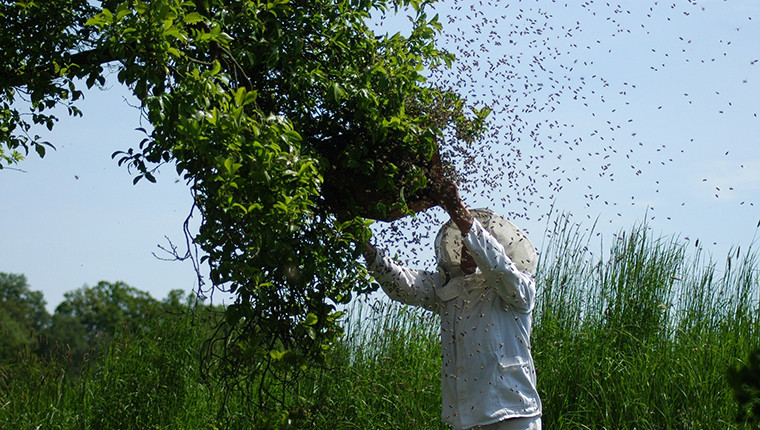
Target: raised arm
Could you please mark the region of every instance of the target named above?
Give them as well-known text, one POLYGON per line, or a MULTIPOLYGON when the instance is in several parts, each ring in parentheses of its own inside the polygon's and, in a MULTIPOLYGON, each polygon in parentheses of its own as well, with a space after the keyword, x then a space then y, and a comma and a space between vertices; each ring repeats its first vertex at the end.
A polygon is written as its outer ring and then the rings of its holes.
POLYGON ((382 251, 366 242, 364 252, 367 268, 385 292, 391 299, 405 304, 422 307, 434 311, 436 307, 435 288, 441 286, 444 282, 443 274, 438 272, 415 270, 403 267, 390 258, 383 255, 382 251))
POLYGON ((519 270, 507 254, 502 244, 482 226, 479 222, 475 221, 469 233, 464 236, 464 243, 478 266, 490 285, 495 288, 498 294, 507 304, 516 309, 525 312, 531 311, 534 305, 536 293, 535 282, 531 276, 519 270))

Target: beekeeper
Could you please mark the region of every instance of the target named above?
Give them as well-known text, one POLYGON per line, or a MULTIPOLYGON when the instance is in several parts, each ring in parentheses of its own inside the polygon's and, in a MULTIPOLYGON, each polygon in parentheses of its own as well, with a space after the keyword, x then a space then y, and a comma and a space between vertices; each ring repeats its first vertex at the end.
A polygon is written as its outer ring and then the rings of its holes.
POLYGON ((370 244, 366 244, 365 255, 368 269, 391 299, 432 310, 440 315, 442 360, 442 420, 457 429, 540 429, 542 408, 536 386, 536 373, 531 353, 532 314, 536 297, 536 288, 533 276, 537 263, 536 251, 526 235, 509 221, 487 209, 468 210, 461 199, 456 184, 446 181, 432 193, 438 204, 447 211, 451 219, 442 226, 435 240, 438 268, 434 271, 413 270, 401 266, 370 244))

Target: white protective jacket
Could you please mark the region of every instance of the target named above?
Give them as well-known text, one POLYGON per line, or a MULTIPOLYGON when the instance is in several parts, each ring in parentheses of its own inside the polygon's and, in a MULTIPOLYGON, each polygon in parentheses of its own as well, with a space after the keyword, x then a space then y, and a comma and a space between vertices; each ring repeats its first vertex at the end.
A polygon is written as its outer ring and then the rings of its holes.
POLYGON ((378 252, 374 261, 368 262, 368 268, 390 298, 411 305, 420 306, 438 313, 441 318, 442 378, 442 420, 458 429, 491 424, 510 418, 540 416, 542 409, 536 386, 536 372, 531 354, 530 339, 532 327, 532 314, 536 292, 535 283, 531 274, 520 270, 508 256, 503 245, 476 218, 472 227, 463 240, 478 267, 473 275, 446 275, 452 270, 421 271, 405 268, 378 252))

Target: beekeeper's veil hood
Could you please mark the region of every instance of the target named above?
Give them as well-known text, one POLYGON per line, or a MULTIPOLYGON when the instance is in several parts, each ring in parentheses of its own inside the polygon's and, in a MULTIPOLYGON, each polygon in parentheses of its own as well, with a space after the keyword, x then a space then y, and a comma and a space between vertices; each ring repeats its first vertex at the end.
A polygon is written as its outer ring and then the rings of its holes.
MULTIPOLYGON (((537 266, 537 255, 535 249, 525 233, 508 220, 488 209, 473 209, 469 211, 473 216, 504 248, 507 254, 519 270, 533 274, 537 266)), ((463 244, 461 233, 452 219, 441 227, 435 239, 436 258, 438 266, 454 276, 460 272, 461 252, 463 244)))

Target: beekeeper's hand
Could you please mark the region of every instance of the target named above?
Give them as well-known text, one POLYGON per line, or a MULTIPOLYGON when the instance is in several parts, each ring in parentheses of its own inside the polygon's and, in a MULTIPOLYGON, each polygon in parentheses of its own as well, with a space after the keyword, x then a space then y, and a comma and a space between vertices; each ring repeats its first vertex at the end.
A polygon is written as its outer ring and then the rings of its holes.
POLYGON ((439 206, 446 210, 451 218, 459 228, 463 235, 468 233, 472 225, 473 218, 460 196, 456 183, 452 180, 445 177, 439 163, 431 169, 429 180, 429 191, 430 195, 439 206))

